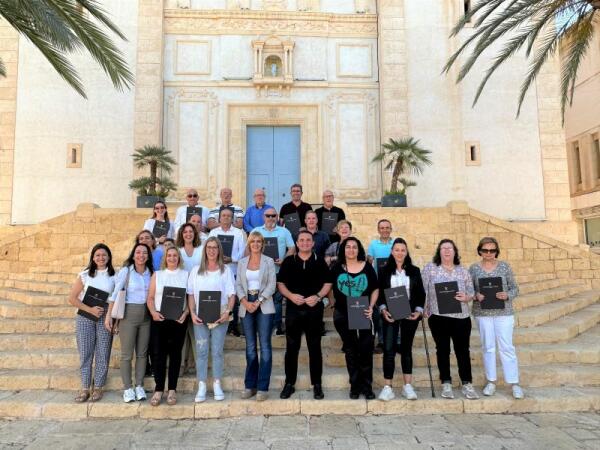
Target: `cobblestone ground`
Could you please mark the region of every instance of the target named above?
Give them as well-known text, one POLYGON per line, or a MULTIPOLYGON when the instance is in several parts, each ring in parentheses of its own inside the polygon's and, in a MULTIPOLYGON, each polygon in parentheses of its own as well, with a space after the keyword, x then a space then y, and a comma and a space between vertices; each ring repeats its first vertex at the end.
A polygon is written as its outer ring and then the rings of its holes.
POLYGON ((260 449, 341 449, 345 450, 364 449, 430 449, 449 448, 494 450, 499 449, 600 449, 600 413, 583 413, 499 415, 479 415, 473 414, 418 416, 277 416, 193 421, 189 420, 93 420, 72 422, 54 421, 0 420, 0 448, 13 449, 51 449, 208 448, 249 450, 260 449))

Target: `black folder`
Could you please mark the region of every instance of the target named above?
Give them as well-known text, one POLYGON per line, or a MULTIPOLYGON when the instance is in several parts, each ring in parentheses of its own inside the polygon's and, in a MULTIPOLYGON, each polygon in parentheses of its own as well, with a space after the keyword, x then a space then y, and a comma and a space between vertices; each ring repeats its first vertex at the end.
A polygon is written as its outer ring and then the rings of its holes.
POLYGON ((376 258, 376 262, 377 274, 381 274, 382 269, 384 268, 387 263, 388 259, 389 258, 376 258))
POLYGON ((404 319, 411 315, 412 312, 410 304, 407 290, 405 286, 397 286, 399 287, 389 288, 384 290, 387 305, 387 309, 395 320, 404 319))
POLYGON ((268 256, 275 260, 280 259, 278 244, 278 239, 275 237, 266 237, 264 242, 263 253, 268 256))
POLYGON ((455 297, 458 291, 458 283, 454 281, 447 282, 435 283, 435 289, 438 307, 438 312, 441 314, 445 314, 462 313, 461 304, 455 297))
POLYGON ((202 219, 202 207, 197 207, 199 206, 194 207, 190 207, 188 206, 186 210, 186 222, 190 222, 191 217, 194 215, 199 215, 202 219))
POLYGON ((283 219, 285 227, 288 229, 293 236, 297 235, 300 229, 301 225, 300 218, 298 212, 295 212, 290 214, 285 215, 283 219))
POLYGON ((159 221, 155 220, 154 226, 152 232, 152 233, 156 239, 166 235, 169 229, 169 222, 164 221, 164 222, 159 221))
MULTIPOLYGON (((85 293, 82 303, 88 306, 93 307, 100 306, 106 309, 108 304, 106 304, 109 294, 109 293, 91 286, 88 286, 85 293)), ((100 319, 84 310, 78 309, 77 314, 87 318, 96 322, 100 319)))
POLYGON ((371 329, 371 321, 365 315, 365 310, 367 310, 369 306, 369 300, 367 296, 363 296, 359 297, 347 297, 348 328, 351 330, 371 329))
POLYGON ((199 291, 199 299, 197 315, 205 324, 214 323, 221 317, 221 291, 199 291))
POLYGON ((503 291, 502 281, 501 277, 478 278, 479 291, 485 298, 480 304, 482 309, 490 310, 491 309, 505 309, 505 301, 496 298, 496 294, 503 291))
POLYGON ((232 250, 233 246, 234 236, 230 235, 218 235, 218 238, 221 244, 223 251, 224 256, 230 257, 231 259, 232 254, 232 250))
POLYGON ((185 305, 186 295, 186 288, 181 288, 168 286, 164 286, 161 304, 159 312, 160 312, 166 320, 178 320, 183 313, 185 305))
POLYGON ((338 222, 338 213, 332 212, 323 212, 322 217, 321 230, 331 235, 334 234, 334 229, 338 222))

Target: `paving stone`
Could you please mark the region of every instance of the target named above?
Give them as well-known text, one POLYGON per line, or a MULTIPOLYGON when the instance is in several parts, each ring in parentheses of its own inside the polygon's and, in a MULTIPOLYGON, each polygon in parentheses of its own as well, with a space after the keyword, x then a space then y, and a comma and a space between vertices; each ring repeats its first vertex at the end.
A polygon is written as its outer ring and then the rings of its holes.
POLYGON ((356 450, 369 450, 369 445, 366 439, 362 437, 355 438, 345 437, 335 437, 332 442, 332 448, 335 450, 345 450, 349 449, 356 450))
POLYGON ((51 433, 54 435, 74 435, 83 434, 81 435, 98 434, 99 430, 103 434, 111 435, 118 434, 135 434, 141 430, 147 423, 147 421, 138 419, 123 419, 117 420, 95 419, 89 419, 77 421, 67 421, 59 422, 58 428, 51 433))
POLYGON ((410 432, 410 428, 407 422, 403 417, 391 416, 367 416, 365 417, 357 417, 356 420, 359 426, 360 432, 365 435, 391 435, 389 434, 398 435, 407 434, 410 432))
POLYGON ((226 449, 229 450, 268 450, 269 448, 264 442, 260 441, 242 440, 244 441, 232 441, 227 445, 226 449))
POLYGON ((309 425, 310 427, 310 437, 360 437, 360 431, 357 422, 353 417, 345 416, 321 416, 319 417, 310 417, 309 425))
POLYGON ((309 431, 308 420, 306 416, 275 416, 267 418, 267 420, 263 427, 263 438, 266 443, 292 437, 300 439, 306 439, 309 435, 309 431))
POLYGON ((266 419, 262 416, 250 416, 235 420, 232 424, 230 429, 229 438, 236 440, 242 440, 249 439, 249 436, 253 436, 256 440, 260 439, 263 434, 263 430, 266 419))
POLYGON ((192 428, 193 424, 192 420, 153 420, 147 422, 145 426, 132 436, 132 441, 137 445, 150 445, 154 446, 159 445, 166 446, 175 445, 182 440, 185 434, 192 428))
POLYGON ((57 422, 37 421, 29 420, 20 420, 8 421, 3 421, 5 425, 2 429, 0 435, 0 444, 8 446, 13 444, 17 445, 30 443, 39 436, 49 433, 59 428, 60 424, 57 422))
POLYGON ((131 440, 129 436, 125 435, 113 436, 103 435, 101 443, 91 440, 91 437, 83 436, 74 436, 67 438, 63 436, 51 436, 38 438, 25 448, 35 450, 45 450, 54 448, 64 450, 89 450, 90 448, 123 449, 127 449, 131 448, 131 440))
POLYGON ((277 440, 272 442, 270 448, 272 450, 328 450, 332 448, 332 447, 329 441, 324 439, 311 439, 291 440, 277 440))

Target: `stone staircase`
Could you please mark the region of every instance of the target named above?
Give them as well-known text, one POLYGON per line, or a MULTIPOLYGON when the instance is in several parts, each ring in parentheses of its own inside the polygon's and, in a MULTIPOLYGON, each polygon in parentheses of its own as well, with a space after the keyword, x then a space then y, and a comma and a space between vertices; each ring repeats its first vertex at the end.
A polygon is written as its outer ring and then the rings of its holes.
MULTIPOLYGON (((413 235, 411 253, 421 266, 430 256, 434 244, 410 228, 412 223, 426 231, 444 224, 461 249, 475 248, 470 244, 486 234, 498 235, 504 255, 515 269, 522 293, 515 301, 517 323, 515 336, 521 371, 521 378, 527 397, 521 401, 514 401, 503 383, 499 364, 499 391, 496 396, 475 401, 465 401, 459 393, 454 401, 431 397, 422 330, 417 331, 414 347, 414 381, 419 397, 418 401, 410 402, 399 398, 389 403, 348 399, 348 379, 339 337, 333 329, 330 312, 325 316, 327 334, 323 339, 325 400, 315 401, 312 397, 308 372, 308 356, 305 348, 301 351, 296 394, 289 400, 279 400, 278 395, 284 381, 283 364, 285 337, 273 337, 273 368, 270 399, 263 403, 239 399, 245 367, 245 339, 228 336, 225 347, 225 375, 222 382, 227 395, 226 401, 194 405, 195 378, 193 374, 184 375, 179 382, 180 401, 177 406, 153 408, 147 403, 123 404, 120 397, 119 340, 115 338, 105 398, 97 404, 74 404, 72 399, 79 386, 79 362, 74 333, 74 309, 67 305, 67 296, 76 273, 86 263, 87 251, 69 251, 66 258, 30 262, 27 268, 15 261, 16 270, 0 270, 0 417, 38 417, 71 418, 94 417, 201 418, 261 414, 395 414, 535 412, 600 409, 600 287, 595 282, 600 275, 598 258, 584 250, 562 244, 490 218, 485 229, 479 222, 483 221, 481 213, 454 214, 451 207, 433 215, 428 209, 430 225, 412 219, 391 217, 393 223, 406 223, 405 235, 413 235), (452 231, 452 223, 464 223, 463 231, 452 231)), ((474 382, 479 390, 484 382, 479 335, 474 327, 471 344, 474 382)), ((367 228, 372 219, 360 208, 350 208, 350 215, 364 242, 369 238, 367 228)), ((375 388, 379 389, 383 381, 380 355, 374 355, 375 388)), ((433 339, 427 334, 436 390, 439 394, 433 339)), ((126 250, 131 241, 131 236, 117 233, 111 230, 119 246, 126 250)), ((401 371, 398 357, 395 385, 401 386, 401 371)), ((34 236, 18 238, 18 248, 32 240, 34 236)), ((153 378, 145 378, 145 388, 152 391, 153 378)), ((405 210, 394 214, 412 215, 415 211, 405 210)))

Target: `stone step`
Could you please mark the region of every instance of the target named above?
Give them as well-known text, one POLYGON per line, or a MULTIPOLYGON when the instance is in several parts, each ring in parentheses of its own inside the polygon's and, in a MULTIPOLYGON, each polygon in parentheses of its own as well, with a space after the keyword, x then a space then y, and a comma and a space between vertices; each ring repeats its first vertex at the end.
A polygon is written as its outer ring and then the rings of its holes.
POLYGON ((597 303, 600 296, 600 292, 596 290, 580 292, 567 298, 562 298, 554 302, 528 308, 524 310, 517 312, 516 317, 516 326, 529 328, 538 326, 580 310, 586 307, 597 303))
POLYGON ((513 306, 516 311, 522 311, 531 308, 555 302, 573 295, 588 291, 590 291, 586 285, 579 283, 574 283, 570 283, 561 285, 540 291, 533 292, 519 295, 513 302, 513 306))
POLYGON ((9 273, 8 279, 13 280, 31 281, 42 282, 60 282, 69 284, 73 283, 75 278, 71 272, 42 272, 38 271, 36 272, 32 271, 30 272, 19 272, 9 273))
POLYGON ((5 287, 0 289, 0 299, 8 300, 21 303, 26 305, 46 307, 51 306, 61 306, 68 305, 68 296, 63 294, 50 294, 5 287))
POLYGON ((65 296, 70 293, 71 285, 67 283, 59 282, 46 282, 23 280, 14 280, 7 279, 3 280, 0 280, 0 287, 19 289, 24 291, 37 292, 47 294, 56 294, 65 296))
POLYGON ((66 297, 63 297, 62 304, 63 306, 35 306, 15 301, 5 300, 0 300, 0 318, 16 319, 17 318, 25 319, 52 318, 57 318, 61 319, 66 318, 74 318, 76 311, 72 306, 68 305, 66 297))
POLYGON ((155 408, 147 401, 124 404, 120 392, 107 392, 101 402, 76 404, 73 400, 74 393, 70 391, 0 391, 0 416, 14 418, 34 418, 78 420, 89 418, 113 418, 122 420, 126 418, 157 419, 217 419, 221 418, 272 415, 354 415, 407 414, 416 415, 477 413, 492 413, 496 414, 583 411, 600 409, 600 388, 593 387, 569 388, 531 388, 526 390, 526 399, 514 400, 509 392, 497 392, 495 396, 466 401, 459 392, 453 400, 440 398, 439 391, 434 399, 428 389, 417 389, 418 401, 408 401, 399 397, 389 402, 359 399, 349 400, 347 390, 325 390, 325 400, 314 400, 311 391, 299 390, 287 400, 278 399, 278 392, 271 390, 269 399, 258 403, 254 399, 242 400, 239 392, 226 392, 226 399, 218 403, 211 398, 202 403, 194 403, 192 393, 180 394, 177 405, 169 406, 165 403, 155 408))

